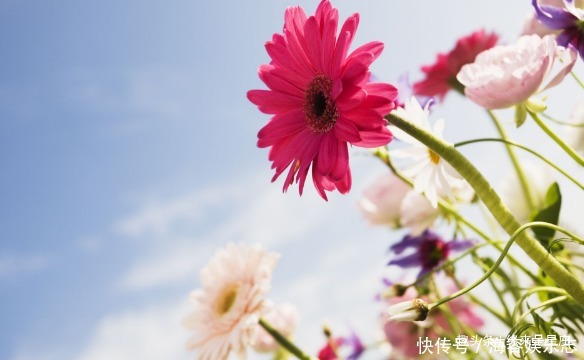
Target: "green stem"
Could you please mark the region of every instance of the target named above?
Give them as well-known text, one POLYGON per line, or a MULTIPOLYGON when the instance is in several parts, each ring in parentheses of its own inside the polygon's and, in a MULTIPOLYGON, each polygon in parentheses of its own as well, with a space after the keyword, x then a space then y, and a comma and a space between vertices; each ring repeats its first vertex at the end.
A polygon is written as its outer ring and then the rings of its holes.
POLYGON ((515 307, 513 311, 512 317, 510 318, 514 323, 514 320, 517 316, 518 313, 521 308, 522 303, 530 296, 535 293, 540 292, 554 293, 564 295, 567 293, 564 290, 557 288, 549 286, 542 286, 540 287, 536 287, 529 290, 518 300, 515 307))
MULTIPOLYGON (((465 178, 494 217, 508 234, 513 234, 519 229, 523 228, 503 203, 498 195, 484 177, 469 160, 456 150, 454 146, 436 137, 427 131, 416 126, 410 122, 390 112, 387 118, 391 123, 427 146, 452 166, 465 178)), ((563 288, 580 304, 584 306, 584 286, 552 256, 546 250, 537 240, 520 231, 516 236, 518 244, 529 257, 559 285, 563 288)))
MULTIPOLYGON (((492 273, 496 271, 505 257, 513 243, 517 240, 517 241, 524 235, 524 231, 532 227, 542 226, 548 223, 536 222, 528 223, 521 226, 513 233, 502 252, 498 258, 485 274, 466 287, 429 305, 429 309, 431 309, 454 299, 472 290, 492 275, 492 273)), ((558 263, 558 266, 565 270, 570 277, 574 277, 568 272, 558 263)), ((575 278, 574 280, 576 284, 581 285, 575 278)), ((579 302, 579 298, 573 297, 574 299, 579 302)), ((570 290, 564 288, 568 294, 570 290)))
POLYGON ((564 170, 557 166, 552 161, 541 155, 535 151, 523 145, 506 140, 497 138, 482 138, 459 142, 453 145, 456 147, 458 147, 470 144, 484 142, 500 142, 517 147, 528 152, 537 157, 563 175, 572 182, 579 187, 584 190, 584 185, 574 178, 564 170))
POLYGON ((552 299, 545 301, 538 305, 529 309, 529 310, 521 315, 518 320, 517 323, 521 323, 530 314, 541 308, 547 307, 547 306, 567 300, 570 297, 566 296, 559 296, 552 299))
POLYGON ((581 87, 584 88, 584 84, 580 79, 574 72, 575 71, 570 71, 570 73, 572 76, 581 87))
POLYGON ((543 113, 541 113, 542 116, 551 121, 560 125, 575 127, 584 127, 584 123, 579 123, 564 121, 559 120, 547 114, 543 113))
MULTIPOLYGON (((497 310, 492 307, 475 296, 469 293, 467 296, 468 296, 470 300, 483 308, 493 315, 498 319, 504 324, 510 327, 512 326, 511 320, 507 318, 497 310)), ((455 283, 459 289, 464 287, 463 286, 462 284, 458 279, 454 278, 452 279, 456 282, 455 283)))
MULTIPOLYGON (((537 204, 531 188, 524 172, 518 160, 514 150, 507 142, 505 146, 511 161, 519 179, 521 186, 523 192, 530 209, 534 209, 537 204)), ((488 114, 493 121, 501 137, 505 142, 509 140, 505 130, 496 116, 491 110, 487 110, 488 114)))
POLYGON ((289 340, 274 328, 267 322, 262 318, 260 318, 259 323, 278 343, 296 357, 301 360, 313 360, 310 356, 305 354, 305 353, 289 340))
POLYGON ((576 161, 579 165, 584 166, 584 159, 571 147, 567 144, 554 132, 541 120, 537 114, 533 112, 528 110, 528 112, 533 119, 542 130, 551 138, 571 157, 576 161))

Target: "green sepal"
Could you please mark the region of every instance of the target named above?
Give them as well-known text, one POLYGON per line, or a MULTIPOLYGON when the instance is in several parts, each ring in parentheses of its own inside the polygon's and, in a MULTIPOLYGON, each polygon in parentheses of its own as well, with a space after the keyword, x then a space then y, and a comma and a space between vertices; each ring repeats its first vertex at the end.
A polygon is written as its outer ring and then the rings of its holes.
POLYGON ((521 103, 515 106, 515 123, 517 128, 518 128, 523 125, 527 118, 527 111, 526 107, 524 103, 521 103))

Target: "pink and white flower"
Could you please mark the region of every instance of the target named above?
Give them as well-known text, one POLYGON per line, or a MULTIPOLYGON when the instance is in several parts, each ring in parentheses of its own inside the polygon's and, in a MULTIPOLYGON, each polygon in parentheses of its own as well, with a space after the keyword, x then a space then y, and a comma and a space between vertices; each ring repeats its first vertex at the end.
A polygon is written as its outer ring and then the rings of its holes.
MULTIPOLYGON (((288 338, 292 336, 298 324, 299 318, 299 311, 294 305, 287 303, 283 303, 276 306, 267 313, 264 317, 267 322, 282 335, 288 338)), ((278 349, 279 345, 270 334, 265 331, 262 327, 258 325, 255 330, 252 341, 253 349, 258 352, 274 352, 278 349)))
POLYGON ((259 246, 253 246, 229 243, 225 249, 220 248, 200 274, 201 288, 192 292, 190 298, 195 307, 194 311, 183 320, 183 325, 194 333, 186 345, 189 350, 198 350, 198 360, 223 360, 228 358, 231 351, 241 357, 245 357, 247 347, 250 343, 259 319, 269 308, 265 296, 271 285, 271 274, 279 258, 279 254, 269 252, 259 246))
POLYGON ((392 173, 389 173, 380 177, 370 186, 365 190, 362 197, 359 202, 359 207, 365 219, 372 225, 385 225, 395 228, 401 227, 401 208, 402 202, 406 196, 411 190, 411 186, 392 173))
POLYGON ((327 200, 326 191, 349 192, 352 183, 349 162, 348 144, 369 148, 383 146, 391 141, 392 135, 388 129, 384 118, 395 106, 396 88, 388 84, 370 82, 369 66, 379 57, 383 49, 383 43, 375 41, 366 44, 348 54, 359 23, 359 14, 354 14, 346 20, 337 36, 339 18, 337 9, 333 8, 328 0, 320 1, 314 16, 307 16, 301 7, 291 7, 286 10, 283 34, 274 34, 272 40, 266 43, 266 49, 271 58, 271 63, 259 67, 259 76, 270 90, 252 90, 247 93, 247 98, 265 113, 274 115, 258 134, 258 147, 271 147, 269 159, 275 172, 272 182, 288 169, 283 188, 284 192, 295 180, 301 194, 310 168, 313 182, 320 196, 327 200))
POLYGON ((536 35, 526 35, 519 38, 514 45, 496 46, 479 54, 473 63, 464 65, 456 77, 465 87, 465 93, 468 98, 477 104, 488 109, 499 109, 522 104, 535 94, 550 88, 560 83, 569 72, 574 64, 577 54, 572 48, 565 49, 557 46, 554 37, 549 35, 542 38, 536 35), (548 78, 555 63, 559 65, 559 71, 544 85, 544 81, 548 78))

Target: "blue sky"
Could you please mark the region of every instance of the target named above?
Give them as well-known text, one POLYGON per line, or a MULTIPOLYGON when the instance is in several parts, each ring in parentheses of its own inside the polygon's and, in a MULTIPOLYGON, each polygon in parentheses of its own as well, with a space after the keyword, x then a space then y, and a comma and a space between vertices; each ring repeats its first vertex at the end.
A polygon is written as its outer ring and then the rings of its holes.
MULTIPOLYGON (((299 3, 312 13, 317 1, 87 1, 0 0, 0 165, 0 304, 0 359, 189 359, 182 346, 188 335, 179 322, 189 309, 187 293, 198 285, 198 272, 216 248, 230 241, 258 242, 284 254, 274 277, 273 300, 297 303, 303 316, 298 338, 311 351, 319 346, 320 325, 325 319, 345 330, 350 325, 372 337, 377 309, 372 299, 384 270, 386 246, 399 235, 365 226, 355 205, 362 188, 385 169, 361 150, 353 150, 354 190, 349 196, 333 195, 326 204, 309 188, 301 199, 294 188, 281 195, 281 181, 271 185, 267 151, 255 147, 257 130, 269 119, 245 99, 247 89, 263 88, 255 69, 268 60, 262 44, 282 27, 284 8, 299 3)), ((380 39, 386 44, 384 53, 372 68, 378 78, 393 83, 404 71, 418 79, 420 65, 432 62, 436 52, 450 49, 456 38, 481 27, 499 32, 505 42, 514 41, 531 1, 448 2, 402 1, 334 1, 344 18, 359 10, 362 22, 354 44, 380 39)), ((463 128, 446 125, 451 141, 476 137, 492 129, 478 109, 451 94, 437 116, 465 118, 469 112, 483 119, 481 125, 463 128)), ((490 170, 498 167, 483 151, 468 150, 490 170)))

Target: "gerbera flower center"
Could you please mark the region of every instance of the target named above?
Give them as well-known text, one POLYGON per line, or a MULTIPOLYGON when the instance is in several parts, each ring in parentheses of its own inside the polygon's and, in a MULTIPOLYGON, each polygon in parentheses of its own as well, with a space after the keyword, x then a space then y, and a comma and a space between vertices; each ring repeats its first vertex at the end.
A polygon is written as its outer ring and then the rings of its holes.
POLYGON ((304 105, 304 112, 308 129, 312 132, 321 134, 329 132, 334 126, 339 115, 338 111, 331 95, 333 82, 326 75, 320 74, 311 80, 306 89, 304 105))
POLYGON ((440 160, 440 156, 432 150, 429 148, 428 147, 428 152, 430 159, 433 164, 438 165, 438 164, 440 160))
POLYGON ((223 289, 219 297, 217 303, 217 308, 216 308, 218 315, 222 316, 230 310, 233 306, 237 297, 238 289, 237 285, 230 285, 223 289))

